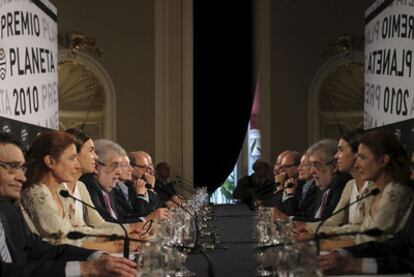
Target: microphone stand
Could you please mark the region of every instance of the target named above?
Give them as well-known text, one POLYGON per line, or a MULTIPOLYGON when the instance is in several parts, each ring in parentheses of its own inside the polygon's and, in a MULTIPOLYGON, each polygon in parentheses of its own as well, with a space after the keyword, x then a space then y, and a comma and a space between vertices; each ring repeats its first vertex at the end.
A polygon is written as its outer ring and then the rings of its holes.
MULTIPOLYGON (((319 255, 320 251, 320 241, 321 237, 318 236, 318 233, 323 224, 330 218, 339 213, 347 209, 354 204, 359 202, 368 197, 377 195, 381 191, 377 188, 375 188, 360 198, 353 201, 349 203, 340 209, 331 214, 330 216, 323 219, 321 221, 317 227, 315 231, 315 235, 316 235, 315 239, 317 248, 317 252, 319 255)), ((355 234, 359 234, 361 233, 357 233, 355 234)))
MULTIPOLYGON (((194 241, 194 247, 189 249, 193 250, 192 251, 196 250, 199 251, 206 260, 208 264, 208 275, 211 277, 215 277, 214 268, 211 260, 208 256, 202 249, 199 244, 199 226, 198 221, 196 216, 192 213, 184 206, 180 203, 171 198, 170 200, 178 206, 182 208, 185 212, 189 214, 193 221, 196 229, 194 241)), ((172 192, 171 190, 163 185, 159 185, 158 188, 163 192, 168 194, 172 192)), ((190 248, 188 247, 181 247, 184 248, 190 248)))
MULTIPOLYGON (((380 236, 385 232, 377 228, 372 228, 374 229, 370 229, 363 231, 356 231, 340 233, 332 234, 321 233, 314 238, 308 239, 299 242, 301 242, 318 241, 322 239, 326 239, 331 238, 343 236, 364 235, 370 236, 373 237, 378 237, 380 236)), ((262 246, 258 246, 255 248, 263 250, 269 248, 278 247, 286 245, 292 245, 296 243, 297 242, 288 242, 286 243, 282 243, 270 244, 262 246)), ((319 255, 319 248, 317 252, 319 255)))
MULTIPOLYGON (((199 239, 199 226, 198 221, 195 215, 192 213, 185 207, 180 203, 174 200, 175 199, 170 199, 172 202, 181 208, 188 214, 189 214, 193 221, 196 229, 195 235, 194 244, 196 248, 198 247, 199 239)), ((170 191, 162 185, 158 187, 160 188, 159 189, 165 193, 169 193, 170 191)))
MULTIPOLYGON (((167 194, 170 199, 170 201, 175 194, 180 200, 185 200, 185 199, 182 195, 177 192, 172 190, 171 188, 167 187, 167 184, 171 184, 169 185, 172 186, 177 182, 170 182, 166 184, 160 183, 156 184, 155 182, 154 186, 154 190, 156 187, 158 188, 162 191, 167 194)), ((172 201, 172 202, 176 203, 173 201, 172 201)))
MULTIPOLYGON (((93 237, 108 238, 111 240, 124 240, 125 238, 125 237, 114 234, 110 235, 96 234, 87 234, 80 232, 76 231, 72 231, 67 234, 67 236, 68 238, 74 240, 81 239, 87 237, 93 237)), ((139 239, 129 238, 129 242, 130 241, 145 243, 149 241, 139 239)))
POLYGON ((179 182, 182 186, 180 187, 187 192, 191 194, 193 194, 197 191, 194 188, 194 184, 190 181, 183 178, 178 175, 177 174, 176 179, 178 179, 178 184, 179 182))
MULTIPOLYGON (((129 258, 129 240, 128 233, 125 227, 119 220, 113 217, 112 218, 116 224, 117 223, 122 228, 125 234, 125 237, 123 237, 124 243, 123 254, 124 258, 130 259, 129 258)), ((95 207, 87 203, 82 200, 77 198, 72 195, 66 190, 60 190, 59 193, 62 197, 67 198, 71 198, 83 204, 83 205, 96 211, 99 213, 98 209, 95 207)))

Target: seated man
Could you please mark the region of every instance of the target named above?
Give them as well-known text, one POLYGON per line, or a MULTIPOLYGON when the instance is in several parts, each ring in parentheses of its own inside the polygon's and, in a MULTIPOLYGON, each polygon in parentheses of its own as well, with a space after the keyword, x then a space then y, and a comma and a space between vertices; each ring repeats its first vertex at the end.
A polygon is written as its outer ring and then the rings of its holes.
POLYGON ((134 203, 134 210, 144 211, 144 215, 153 215, 162 219, 166 218, 169 214, 165 204, 154 190, 155 178, 152 174, 153 173, 152 162, 151 158, 149 154, 143 151, 135 151, 128 154, 132 168, 132 178, 135 183, 136 193, 136 200, 134 203))
POLYGON ((111 141, 102 139, 95 140, 95 151, 98 156, 96 163, 96 174, 85 174, 80 177, 80 179, 87 187, 93 203, 100 214, 106 221, 112 222, 131 223, 143 221, 144 219, 135 214, 122 213, 118 203, 115 197, 113 189, 115 188, 116 184, 120 177, 121 173, 121 169, 122 157, 127 154, 121 146, 111 141))
POLYGON ((252 167, 254 173, 250 175, 247 175, 238 180, 237 185, 233 192, 233 198, 239 200, 244 203, 249 207, 253 209, 256 205, 256 201, 260 204, 264 202, 269 202, 273 194, 274 186, 271 177, 272 170, 270 165, 263 161, 257 160, 252 167))
POLYGON ((26 179, 25 174, 25 160, 18 142, 5 133, 0 133, 0 260, 0 276, 106 276, 113 275, 136 276, 135 264, 126 259, 113 257, 97 252, 67 245, 54 246, 44 241, 39 237, 30 232, 19 209, 13 202, 20 198, 21 188, 26 179))
MULTIPOLYGON (((120 173, 119 180, 113 190, 114 192, 115 198, 118 204, 120 209, 122 209, 124 213, 131 213, 133 210, 133 199, 135 196, 135 190, 134 186, 130 183, 132 180, 132 167, 130 166, 130 162, 128 156, 124 155, 121 162, 120 167, 120 173)), ((119 209, 118 212, 119 214, 119 209)))
MULTIPOLYGON (((293 185, 297 185, 298 181, 299 172, 298 167, 300 163, 300 152, 288 150, 283 152, 278 156, 282 156, 278 165, 278 174, 274 175, 275 183, 275 189, 271 202, 271 206, 274 206, 284 212, 288 212, 290 210, 285 206, 286 194, 288 192, 288 188, 285 186, 293 185)), ((289 193, 293 193, 293 190, 289 189, 289 193)))
MULTIPOLYGON (((311 216, 296 216, 293 220, 308 222, 314 222, 328 218, 334 210, 342 194, 342 192, 346 184, 351 178, 350 174, 338 172, 337 166, 334 157, 336 153, 337 145, 337 141, 330 139, 324 139, 313 144, 307 151, 311 167, 312 176, 320 190, 316 198, 316 203, 314 211, 311 214, 311 216)), ((274 214, 279 217, 278 212, 274 214)))
POLYGON ((155 170, 155 175, 156 177, 154 190, 158 195, 161 200, 168 206, 175 206, 176 203, 180 204, 182 199, 178 194, 174 186, 174 182, 169 182, 170 172, 170 166, 165 162, 161 162, 156 165, 155 170))
POLYGON ((285 189, 281 192, 276 193, 281 195, 281 200, 277 208, 286 213, 286 216, 312 217, 313 213, 315 209, 316 201, 316 197, 318 193, 319 189, 315 184, 312 174, 310 166, 309 155, 304 154, 298 167, 298 180, 295 184, 294 179, 285 181, 285 189), (294 185, 291 187, 288 185, 290 184, 294 185))

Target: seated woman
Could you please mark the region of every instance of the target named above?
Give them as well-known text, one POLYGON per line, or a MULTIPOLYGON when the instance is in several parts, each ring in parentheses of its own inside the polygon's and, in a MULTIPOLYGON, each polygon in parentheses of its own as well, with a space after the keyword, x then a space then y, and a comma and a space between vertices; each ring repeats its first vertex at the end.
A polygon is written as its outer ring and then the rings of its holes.
MULTIPOLYGON (((61 244, 66 243, 81 246, 86 248, 106 251, 111 252, 121 252, 123 247, 122 241, 105 241, 105 242, 92 236, 81 240, 72 240, 67 238, 67 234, 72 231, 77 231, 88 234, 96 234, 93 228, 84 224, 74 225, 70 217, 74 214, 69 208, 70 206, 64 204, 68 202, 60 196, 59 191, 66 188, 64 182, 75 182, 79 176, 79 172, 81 167, 77 159, 77 154, 74 137, 64 132, 54 131, 50 131, 42 134, 36 138, 32 145, 27 161, 28 166, 26 186, 22 192, 22 209, 29 226, 33 231, 41 236, 46 240, 55 244, 61 244)), ((121 234, 115 227, 110 230, 121 234)))
POLYGON ((360 214, 363 219, 361 225, 356 229, 362 231, 377 228, 383 231, 384 235, 378 238, 360 235, 355 238, 326 241, 321 245, 321 248, 327 250, 340 247, 348 246, 372 240, 383 240, 401 229, 405 224, 412 208, 412 203, 414 198, 409 179, 410 173, 408 156, 397 139, 393 135, 381 130, 375 130, 367 133, 363 136, 359 145, 356 164, 356 168, 362 180, 371 182, 370 187, 370 191, 375 188, 379 189, 380 193, 375 196, 362 200, 360 214))
MULTIPOLYGON (((120 235, 124 235, 124 232, 119 225, 114 223, 105 221, 97 211, 93 209, 85 207, 83 204, 70 198, 63 198, 64 205, 68 205, 69 217, 73 226, 82 226, 87 225, 93 227, 94 231, 94 234, 100 234, 109 235, 113 234, 120 235)), ((80 170, 78 178, 83 174, 93 173, 95 170, 97 156, 94 149, 94 144, 92 138, 86 133, 78 129, 72 128, 65 131, 74 137, 77 153, 77 158, 80 165, 80 170)), ((69 182, 64 184, 69 192, 70 194, 94 207, 94 205, 88 191, 84 183, 78 180, 74 182, 69 182)), ((130 224, 124 224, 130 233, 139 234, 143 232, 143 223, 134 223, 130 224)))

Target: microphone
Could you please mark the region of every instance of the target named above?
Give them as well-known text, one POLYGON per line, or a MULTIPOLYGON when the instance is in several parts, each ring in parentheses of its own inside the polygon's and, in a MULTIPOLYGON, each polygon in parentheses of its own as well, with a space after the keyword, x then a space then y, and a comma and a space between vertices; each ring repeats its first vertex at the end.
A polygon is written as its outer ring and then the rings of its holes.
MULTIPOLYGON (((113 220, 121 226, 125 233, 124 237, 113 234, 114 235, 89 234, 85 234, 81 232, 75 231, 69 232, 66 236, 70 239, 77 240, 86 237, 101 237, 110 238, 111 240, 122 239, 124 240, 124 254, 123 252, 125 258, 129 259, 129 241, 142 242, 144 243, 149 241, 140 240, 131 238, 128 237, 128 233, 126 229, 117 219, 113 218, 113 220)), ((197 246, 198 242, 198 225, 196 220, 194 216, 188 209, 184 207, 176 201, 172 200, 175 203, 181 207, 185 211, 190 215, 194 222, 196 230, 196 235, 194 244, 195 246, 194 248, 186 247, 188 249, 194 249, 197 247, 197 249, 202 255, 206 260, 208 264, 208 275, 211 277, 215 277, 214 268, 212 262, 202 249, 197 246)), ((59 193, 62 197, 67 198, 71 198, 81 203, 86 206, 99 212, 95 207, 77 198, 72 195, 66 190, 60 190, 59 193)), ((179 248, 181 246, 175 245, 172 246, 179 248)), ((181 248, 185 248, 182 245, 181 248)))
POLYGON ((371 196, 374 196, 380 193, 380 189, 378 188, 374 188, 369 192, 361 197, 362 198, 356 199, 356 200, 349 203, 340 209, 331 214, 330 216, 325 218, 320 222, 315 231, 316 236, 317 246, 318 254, 319 252, 319 242, 318 233, 323 224, 330 218, 339 213, 347 209, 351 206, 361 201, 362 200, 371 196))
POLYGON ((206 259, 208 266, 208 276, 211 277, 215 277, 215 274, 213 265, 211 260, 207 254, 203 251, 202 247, 199 246, 199 228, 198 221, 196 217, 196 216, 180 203, 179 203, 172 199, 170 199, 173 203, 177 204, 180 207, 187 213, 189 214, 192 219, 193 222, 196 229, 194 241, 194 247, 176 246, 175 247, 194 250, 198 250, 202 256, 206 259))
MULTIPOLYGON (((315 240, 318 242, 321 239, 326 239, 343 236, 364 235, 370 236, 373 237, 378 237, 384 234, 384 231, 381 230, 377 228, 373 228, 368 230, 360 231, 356 231, 340 233, 331 234, 321 233, 317 235, 316 236, 316 237, 312 239, 307 239, 300 242, 316 241, 315 240)), ((270 244, 262 246, 256 246, 257 249, 265 249, 269 248, 282 246, 287 245, 285 244, 291 245, 298 242, 289 242, 287 243, 280 243, 270 244)), ((319 249, 317 249, 318 254, 319 253, 319 249)), ((319 248, 318 246, 317 244, 317 248, 319 248)))
POLYGON ((256 195, 259 196, 265 195, 269 193, 274 193, 276 186, 274 182, 273 181, 269 183, 267 183, 258 188, 256 192, 256 195))
MULTIPOLYGON (((195 215, 188 210, 185 206, 171 198, 170 200, 178 206, 182 208, 187 214, 189 214, 193 222, 196 229, 194 241, 194 246, 197 247, 198 247, 199 239, 199 226, 198 221, 195 215)), ((158 186, 159 189, 165 193, 167 193, 167 194, 172 191, 167 190, 164 186, 158 186)))
POLYGON ((145 182, 145 188, 149 189, 153 189, 154 187, 149 183, 148 182, 145 176, 146 175, 142 175, 142 176, 143 177, 139 178, 145 182))
MULTIPOLYGON (((119 224, 120 226, 123 230, 125 234, 125 237, 123 237, 124 242, 124 246, 123 253, 124 258, 129 259, 129 240, 128 233, 125 227, 120 221, 115 218, 112 217, 115 223, 119 224)), ((66 190, 60 190, 59 193, 62 197, 67 198, 71 198, 83 204, 83 205, 96 211, 99 213, 98 209, 95 207, 72 195, 66 190)))
POLYGON ((178 175, 176 175, 176 178, 181 185, 182 185, 181 188, 186 191, 192 194, 193 194, 197 191, 194 188, 194 184, 190 181, 183 178, 178 175))
MULTIPOLYGON (((174 195, 175 195, 181 199, 182 200, 184 200, 184 197, 177 192, 172 190, 171 188, 167 187, 167 185, 160 183, 158 183, 157 186, 158 189, 168 195, 169 198, 170 196, 170 201, 174 195)), ((174 182, 170 182, 171 186, 173 186, 174 182)), ((176 201, 171 201, 174 202, 176 201)))
POLYGON ((331 214, 330 216, 323 219, 317 227, 315 231, 315 235, 316 233, 317 235, 319 230, 326 221, 327 220, 337 214, 347 209, 351 206, 361 201, 362 200, 371 196, 374 196, 380 193, 380 189, 376 188, 375 188, 360 198, 355 200, 355 201, 349 203, 340 209, 331 214))
POLYGON ((370 229, 362 231, 356 231, 341 233, 331 234, 321 233, 318 235, 317 235, 315 239, 324 239, 342 236, 364 235, 365 235, 373 237, 378 237, 383 235, 384 233, 384 231, 377 228, 373 228, 371 229, 370 229))
MULTIPOLYGON (((114 234, 110 235, 96 234, 87 234, 77 231, 72 231, 68 233, 67 236, 69 239, 76 240, 81 239, 87 237, 99 237, 108 238, 111 240, 120 240, 120 239, 124 240, 125 238, 125 237, 114 234)), ((132 238, 128 238, 129 241, 140 242, 144 243, 149 241, 143 240, 141 240, 132 238)))
POLYGON ((291 182, 289 182, 285 187, 284 189, 289 189, 293 188, 295 184, 291 182))
MULTIPOLYGON (((257 196, 260 196, 265 195, 271 192, 274 193, 279 192, 275 189, 277 188, 276 183, 272 181, 270 184, 271 185, 266 185, 262 188, 258 189, 257 193, 256 191, 257 196)), ((283 191, 287 189, 290 189, 294 187, 295 185, 294 183, 290 182, 288 184, 281 189, 279 190, 283 191)))

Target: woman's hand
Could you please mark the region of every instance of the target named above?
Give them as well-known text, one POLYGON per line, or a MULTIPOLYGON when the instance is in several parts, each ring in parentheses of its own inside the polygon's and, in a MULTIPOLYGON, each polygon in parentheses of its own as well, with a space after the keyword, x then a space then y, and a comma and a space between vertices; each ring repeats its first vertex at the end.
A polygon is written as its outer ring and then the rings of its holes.
POLYGON ((357 274, 361 273, 362 263, 362 259, 357 259, 350 255, 342 255, 337 251, 333 251, 326 255, 319 256, 318 261, 319 267, 323 273, 327 275, 338 274, 357 274))

